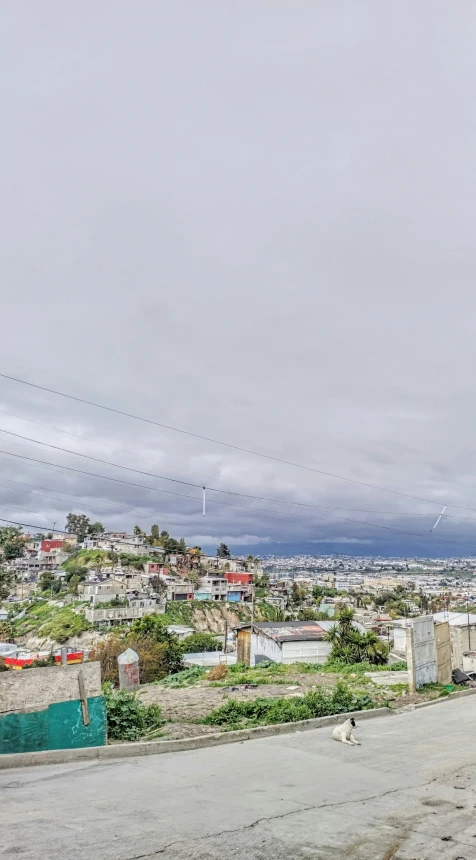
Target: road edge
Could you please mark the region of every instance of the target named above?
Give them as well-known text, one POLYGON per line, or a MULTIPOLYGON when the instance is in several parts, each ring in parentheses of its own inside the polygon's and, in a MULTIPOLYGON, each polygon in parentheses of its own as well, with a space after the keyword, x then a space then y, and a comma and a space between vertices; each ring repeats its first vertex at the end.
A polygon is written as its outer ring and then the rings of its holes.
POLYGON ((0 770, 92 760, 102 761, 107 759, 135 757, 187 751, 269 737, 314 730, 343 721, 348 718, 353 717, 360 721, 372 718, 413 712, 423 708, 476 694, 476 689, 469 689, 455 692, 423 703, 413 704, 394 709, 385 707, 333 715, 301 721, 212 734, 197 737, 174 740, 141 741, 137 742, 75 749, 55 750, 10 754, 0 754, 0 770))
POLYGON ((296 722, 278 724, 247 729, 216 733, 197 737, 174 740, 141 741, 130 743, 120 743, 103 746, 73 749, 51 750, 23 753, 13 753, 0 754, 0 770, 15 768, 90 760, 104 760, 114 758, 124 758, 186 751, 305 731, 313 730, 343 721, 348 718, 353 717, 359 720, 391 715, 396 712, 386 707, 374 709, 338 714, 296 722))

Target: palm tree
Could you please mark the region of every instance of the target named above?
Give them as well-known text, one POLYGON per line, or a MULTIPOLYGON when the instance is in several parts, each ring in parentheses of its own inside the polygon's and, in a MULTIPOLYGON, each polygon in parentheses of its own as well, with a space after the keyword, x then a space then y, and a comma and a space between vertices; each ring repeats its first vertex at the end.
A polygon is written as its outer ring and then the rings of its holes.
POLYGON ((379 664, 386 662, 387 654, 386 648, 373 630, 362 633, 353 626, 353 611, 346 608, 341 610, 338 620, 325 636, 325 640, 332 644, 330 659, 349 664, 364 662, 379 664))

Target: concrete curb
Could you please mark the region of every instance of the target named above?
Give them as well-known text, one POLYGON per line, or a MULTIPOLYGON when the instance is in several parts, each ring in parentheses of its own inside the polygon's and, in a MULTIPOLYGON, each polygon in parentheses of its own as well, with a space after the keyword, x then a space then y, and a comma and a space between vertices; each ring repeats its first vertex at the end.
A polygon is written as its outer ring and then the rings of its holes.
POLYGON ((423 702, 396 709, 394 713, 404 713, 402 712, 417 710, 456 699, 470 696, 476 694, 476 688, 470 689, 457 691, 444 696, 440 696, 427 702, 423 702))
POLYGON ((384 707, 370 710, 334 715, 297 722, 273 725, 228 732, 223 732, 192 738, 176 740, 163 740, 117 744, 106 746, 12 754, 0 754, 0 770, 16 768, 90 760, 102 761, 108 759, 134 757, 186 751, 299 732, 314 730, 343 721, 351 716, 360 721, 377 717, 408 713, 427 707, 476 694, 476 689, 458 691, 426 702, 394 709, 384 707))
POLYGON ((360 721, 375 717, 390 716, 396 712, 384 707, 377 709, 340 714, 291 723, 287 723, 213 734, 192 738, 176 740, 162 740, 109 745, 105 746, 11 754, 0 755, 0 770, 23 767, 74 762, 86 760, 102 760, 114 758, 123 758, 186 751, 298 732, 314 730, 343 721, 351 716, 360 721))

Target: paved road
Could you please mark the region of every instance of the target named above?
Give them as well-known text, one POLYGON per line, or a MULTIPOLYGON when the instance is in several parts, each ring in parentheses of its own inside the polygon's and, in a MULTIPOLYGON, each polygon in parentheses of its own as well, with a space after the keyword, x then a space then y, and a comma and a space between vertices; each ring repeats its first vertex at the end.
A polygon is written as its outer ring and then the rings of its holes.
POLYGON ((352 748, 332 741, 329 728, 196 751, 99 763, 82 763, 0 772, 0 856, 25 860, 178 860, 229 860, 297 860, 401 860, 476 859, 476 696, 390 717, 363 721, 357 732, 363 746, 352 748))

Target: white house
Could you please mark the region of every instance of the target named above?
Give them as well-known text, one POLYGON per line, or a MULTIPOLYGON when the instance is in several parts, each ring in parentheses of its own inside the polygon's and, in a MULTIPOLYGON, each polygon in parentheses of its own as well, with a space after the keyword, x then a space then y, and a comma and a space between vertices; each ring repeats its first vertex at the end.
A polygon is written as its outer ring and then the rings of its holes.
POLYGON ((328 629, 333 626, 332 622, 323 621, 271 622, 257 623, 239 628, 237 632, 237 662, 254 666, 266 658, 277 663, 291 664, 296 662, 325 663, 331 651, 332 645, 324 640, 328 629))
POLYGON ((86 581, 78 583, 78 597, 83 600, 87 600, 93 607, 101 603, 108 602, 114 598, 120 598, 126 600, 126 584, 115 579, 109 579, 98 582, 86 581))

